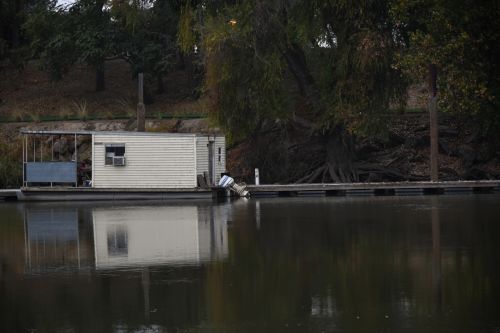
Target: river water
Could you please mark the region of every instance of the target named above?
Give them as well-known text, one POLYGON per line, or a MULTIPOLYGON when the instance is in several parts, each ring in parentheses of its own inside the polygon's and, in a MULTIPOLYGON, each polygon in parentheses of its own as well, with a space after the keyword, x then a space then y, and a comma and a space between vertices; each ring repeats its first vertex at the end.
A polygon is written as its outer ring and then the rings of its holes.
POLYGON ((177 203, 6 203, 0 204, 0 332, 361 332, 500 332, 500 195, 469 195, 463 196, 380 197, 360 198, 279 198, 239 200, 219 203, 188 201, 177 203))

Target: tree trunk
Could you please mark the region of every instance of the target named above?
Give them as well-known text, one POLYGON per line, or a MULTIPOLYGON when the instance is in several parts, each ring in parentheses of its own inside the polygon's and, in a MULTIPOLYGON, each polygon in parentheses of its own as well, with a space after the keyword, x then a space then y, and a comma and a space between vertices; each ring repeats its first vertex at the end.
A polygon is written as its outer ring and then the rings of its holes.
POLYGON ((354 182, 359 180, 357 173, 353 166, 354 146, 354 141, 351 135, 340 127, 338 127, 328 138, 326 150, 326 162, 331 180, 335 182, 354 182))
POLYGON ((158 74, 157 77, 157 88, 156 93, 159 94, 163 94, 165 91, 164 83, 163 79, 163 75, 162 74, 158 74))
POLYGON ((182 52, 178 51, 177 54, 177 68, 180 70, 185 70, 186 66, 184 54, 182 52))
POLYGON ((104 91, 105 89, 105 65, 103 61, 102 63, 96 66, 95 79, 96 77, 95 85, 95 89, 97 92, 100 91, 104 91))
POLYGON ((430 130, 430 177, 431 181, 439 181, 438 172, 438 131, 437 108, 437 70, 436 65, 432 64, 429 67, 429 93, 430 95, 429 102, 430 130))
POLYGON ((12 16, 11 33, 11 48, 13 49, 17 49, 20 45, 20 36, 21 24, 19 16, 21 15, 23 8, 23 1, 15 1, 14 4, 14 15, 12 16))
POLYGON ((309 140, 299 152, 295 152, 300 156, 299 160, 306 160, 313 168, 308 170, 304 170, 304 176, 295 182, 300 183, 305 183, 332 182, 337 183, 358 182, 359 178, 356 166, 353 162, 354 150, 354 141, 351 135, 338 126, 335 130, 323 137, 319 141, 313 140, 309 140), (315 151, 314 147, 318 147, 315 151))
POLYGON ((20 43, 20 39, 19 26, 16 19, 16 22, 12 25, 11 40, 11 47, 12 49, 16 49, 19 47, 20 43))
POLYGON ((143 73, 139 73, 138 76, 138 94, 137 115, 137 131, 140 132, 145 131, 145 107, 143 102, 144 100, 144 77, 143 73))
POLYGON ((311 88, 314 86, 314 81, 312 76, 308 68, 303 50, 297 44, 293 44, 282 53, 287 63, 288 68, 294 77, 296 81, 299 88, 300 93, 304 96, 309 96, 311 88))
MULTIPOLYGON (((325 139, 325 147, 324 164, 310 173, 310 177, 306 177, 306 182, 322 182, 326 181, 341 182, 352 182, 359 181, 359 177, 353 166, 354 145, 352 136, 344 130, 343 126, 340 123, 325 139)), ((318 103, 319 99, 315 85, 314 79, 309 70, 303 50, 298 45, 292 44, 282 53, 286 60, 289 69, 296 81, 300 92, 304 97, 309 108, 321 112, 323 106, 318 103)))

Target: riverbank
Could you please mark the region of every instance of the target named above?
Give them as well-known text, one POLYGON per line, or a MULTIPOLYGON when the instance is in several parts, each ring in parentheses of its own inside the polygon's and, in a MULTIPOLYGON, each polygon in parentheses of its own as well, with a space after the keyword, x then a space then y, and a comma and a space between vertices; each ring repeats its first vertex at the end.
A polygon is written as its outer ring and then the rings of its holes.
MULTIPOLYGON (((428 180, 429 169, 428 165, 429 145, 427 118, 426 113, 414 113, 410 114, 387 116, 389 131, 385 140, 358 140, 355 144, 355 166, 367 169, 361 175, 360 182, 415 181, 423 181, 428 180)), ((446 115, 441 115, 440 120, 439 159, 440 180, 447 181, 500 179, 500 151, 477 135, 467 130, 466 126, 455 119, 446 115)), ((0 149, 1 153, 0 174, 0 188, 19 188, 21 173, 21 147, 19 134, 21 129, 42 130, 97 131, 113 131, 134 130, 135 126, 134 119, 80 121, 21 122, 0 124, 0 149)), ((297 169, 308 160, 300 159, 300 155, 293 156, 284 163, 280 163, 276 156, 270 156, 265 165, 255 159, 255 149, 261 149, 266 137, 262 136, 260 142, 246 141, 238 143, 230 143, 227 155, 227 169, 238 180, 253 184, 253 174, 255 166, 260 169, 262 183, 272 184, 279 183, 284 184, 293 183, 300 177, 296 176, 297 169), (277 169, 287 177, 276 177, 277 169)), ((192 119, 147 119, 146 124, 147 131, 193 133, 209 133, 218 132, 206 118, 192 119)), ((298 134, 287 142, 268 142, 267 147, 271 150, 278 146, 289 146, 302 144, 314 149, 314 142, 298 134)), ((79 148, 79 156, 85 156, 88 145, 82 144, 79 148)))
MULTIPOLYGON (((429 181, 429 148, 430 144, 429 135, 428 114, 423 112, 400 114, 388 114, 385 118, 387 131, 378 138, 356 138, 353 144, 351 164, 352 169, 357 172, 360 182, 429 181)), ((232 174, 240 176, 247 182, 252 182, 254 167, 259 167, 261 182, 285 184, 298 182, 309 183, 328 183, 328 169, 314 169, 315 161, 322 154, 325 144, 320 137, 310 137, 304 132, 295 131, 292 135, 283 136, 283 140, 277 140, 276 133, 265 133, 253 140, 234 145, 228 153, 228 167, 232 174)), ((439 117, 439 180, 447 181, 500 179, 500 151, 496 142, 491 142, 472 130, 466 121, 441 113, 439 117)))
MULTIPOLYGON (((0 188, 18 188, 21 184, 21 148, 19 133, 21 128, 40 130, 100 131, 135 130, 135 114, 136 86, 128 65, 118 61, 110 61, 107 68, 109 84, 105 92, 91 92, 93 72, 84 66, 75 66, 61 82, 51 82, 35 63, 29 63, 23 72, 8 70, 3 71, 10 80, 0 80, 1 99, 0 106, 0 188)), ((416 86, 408 92, 407 110, 403 113, 389 113, 385 116, 387 131, 377 138, 356 138, 352 153, 352 165, 358 175, 360 182, 423 181, 428 180, 429 170, 429 140, 428 115, 424 110, 426 93, 424 86, 416 86)), ((227 169, 238 181, 253 182, 254 168, 260 168, 262 182, 289 184, 297 181, 319 183, 325 182, 326 170, 314 170, 314 159, 309 152, 322 149, 318 138, 309 136, 305 131, 292 130, 283 136, 265 132, 240 142, 228 142, 227 169)), ((471 130, 471 122, 441 113, 439 119, 439 178, 446 181, 500 179, 500 150, 497 143, 489 141, 471 130)), ((193 87, 187 71, 177 71, 166 78, 166 92, 154 95, 146 107, 146 127, 148 131, 195 133, 218 132, 207 116, 206 97, 193 96, 193 87)), ((79 156, 85 156, 88 145, 83 144, 79 149, 79 156)))

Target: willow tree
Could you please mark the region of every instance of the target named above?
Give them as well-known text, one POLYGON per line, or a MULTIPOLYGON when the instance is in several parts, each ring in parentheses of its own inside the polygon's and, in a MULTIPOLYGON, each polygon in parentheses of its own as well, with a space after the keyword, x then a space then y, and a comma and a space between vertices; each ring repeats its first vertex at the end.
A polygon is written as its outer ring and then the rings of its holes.
POLYGON ((391 66, 398 41, 394 37, 388 2, 372 0, 355 3, 350 1, 262 0, 246 0, 236 2, 228 1, 223 5, 219 1, 214 9, 208 1, 197 8, 202 11, 203 22, 197 29, 206 67, 205 86, 210 97, 212 113, 234 141, 260 138, 273 132, 267 146, 258 151, 255 166, 264 161, 274 162, 275 168, 288 169, 282 174, 268 175, 275 180, 283 180, 285 172, 297 180, 312 182, 319 181, 356 181, 361 167, 354 163, 353 138, 378 132, 382 124, 379 117, 402 93, 399 72, 391 66), (299 135, 307 138, 301 145, 296 142, 299 135), (279 144, 279 149, 271 149, 279 144))

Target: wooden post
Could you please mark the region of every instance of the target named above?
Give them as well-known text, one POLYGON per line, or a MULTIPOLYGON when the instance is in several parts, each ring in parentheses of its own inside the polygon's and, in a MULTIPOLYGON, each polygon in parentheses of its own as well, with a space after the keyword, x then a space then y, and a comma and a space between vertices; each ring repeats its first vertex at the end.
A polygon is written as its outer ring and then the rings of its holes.
POLYGON ((145 319, 148 323, 150 319, 150 274, 149 267, 142 268, 141 281, 143 289, 144 303, 144 309, 145 319))
MULTIPOLYGON (((26 172, 26 166, 28 162, 28 137, 25 133, 25 150, 24 165, 23 167, 25 172, 26 172)), ((23 186, 26 186, 27 188, 27 183, 26 179, 27 175, 25 173, 24 178, 24 181, 23 186)))
POLYGON ((438 129, 437 106, 437 68, 435 64, 429 64, 429 93, 430 97, 428 106, 430 119, 430 177, 431 181, 436 182, 439 180, 438 167, 438 129))
POLYGON ((214 159, 215 151, 215 138, 213 137, 209 137, 208 150, 209 157, 208 163, 209 161, 209 184, 214 187, 216 178, 215 171, 215 157, 214 159))
POLYGON ((22 162, 23 180, 23 185, 22 185, 24 188, 25 178, 25 135, 23 135, 22 140, 22 162))
POLYGON ((138 132, 145 131, 145 107, 143 101, 143 73, 139 73, 138 76, 138 94, 137 115, 137 130, 138 132))
POLYGON ((75 132, 74 137, 74 148, 75 160, 76 174, 76 178, 75 187, 78 187, 78 165, 77 144, 77 136, 75 132))

